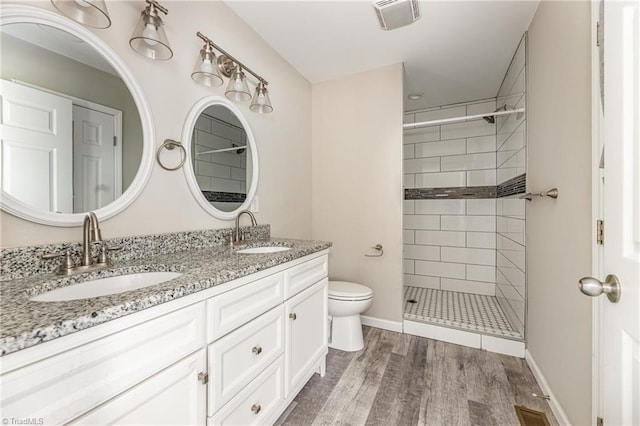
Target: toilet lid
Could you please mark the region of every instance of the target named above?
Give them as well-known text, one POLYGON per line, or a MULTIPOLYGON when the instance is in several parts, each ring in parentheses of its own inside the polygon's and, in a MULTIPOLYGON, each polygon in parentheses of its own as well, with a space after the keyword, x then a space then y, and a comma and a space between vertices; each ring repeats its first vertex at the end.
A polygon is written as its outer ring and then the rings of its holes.
POLYGON ((355 283, 342 281, 329 281, 328 291, 329 297, 344 298, 366 298, 372 296, 373 291, 369 288, 363 285, 355 283))

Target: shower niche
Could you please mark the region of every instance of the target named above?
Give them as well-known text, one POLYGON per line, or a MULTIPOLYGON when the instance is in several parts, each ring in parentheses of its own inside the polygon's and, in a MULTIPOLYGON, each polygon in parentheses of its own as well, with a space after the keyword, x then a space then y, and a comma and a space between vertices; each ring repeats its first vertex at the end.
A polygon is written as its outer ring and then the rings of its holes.
POLYGON ((496 97, 404 113, 405 128, 403 138, 404 205, 403 210, 404 326, 405 332, 478 347, 498 347, 497 351, 524 357, 525 323, 526 311, 525 200, 519 197, 526 192, 526 33, 519 44, 496 97))

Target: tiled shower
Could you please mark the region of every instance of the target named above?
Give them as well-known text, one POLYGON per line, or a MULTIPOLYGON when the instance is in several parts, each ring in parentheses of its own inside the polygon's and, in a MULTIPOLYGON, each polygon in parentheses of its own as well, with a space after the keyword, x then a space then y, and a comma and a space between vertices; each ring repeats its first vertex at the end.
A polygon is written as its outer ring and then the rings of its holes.
MULTIPOLYGON (((403 260, 405 293, 404 304, 405 320, 420 322, 524 341, 526 285, 525 236, 525 200, 518 197, 525 192, 526 172, 526 112, 495 116, 493 122, 481 118, 405 130, 403 139, 404 157, 403 260)), ((522 37, 496 97, 404 113, 404 123, 415 123, 480 114, 503 109, 512 110, 526 107, 525 57, 526 37, 522 37)))

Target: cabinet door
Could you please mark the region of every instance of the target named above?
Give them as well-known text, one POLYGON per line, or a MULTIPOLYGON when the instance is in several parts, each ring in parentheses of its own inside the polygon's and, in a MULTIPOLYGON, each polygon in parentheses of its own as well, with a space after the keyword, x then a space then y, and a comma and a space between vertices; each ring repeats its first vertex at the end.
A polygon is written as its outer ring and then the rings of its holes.
POLYGON ((99 424, 162 425, 204 425, 206 421, 206 385, 199 379, 198 374, 206 372, 206 351, 202 349, 178 362, 88 413, 71 423, 93 425, 99 424))
POLYGON ((286 336, 285 359, 285 395, 288 396, 290 391, 295 388, 299 381, 303 379, 321 356, 327 353, 327 329, 328 279, 325 278, 306 290, 285 302, 286 325, 285 330, 286 336))

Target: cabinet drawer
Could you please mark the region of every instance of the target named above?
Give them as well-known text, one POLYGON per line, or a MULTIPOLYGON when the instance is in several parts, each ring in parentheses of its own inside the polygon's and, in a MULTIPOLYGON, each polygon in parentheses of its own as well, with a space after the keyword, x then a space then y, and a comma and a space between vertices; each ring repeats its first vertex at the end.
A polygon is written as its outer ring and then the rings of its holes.
POLYGON ((328 256, 324 255, 306 262, 284 271, 285 289, 285 299, 289 298, 319 281, 328 276, 328 256))
POLYGON ((208 425, 259 425, 266 424, 273 420, 276 410, 280 409, 283 403, 283 367, 282 358, 280 358, 260 375, 235 398, 232 400, 215 415, 208 420, 208 425))
POLYGON ((2 392, 0 405, 3 417, 23 418, 30 417, 42 418, 47 425, 65 423, 83 414, 109 399, 202 347, 204 343, 204 304, 200 303, 103 338, 20 369, 2 376, 2 392))
POLYGON ((279 304, 283 302, 283 287, 284 278, 283 273, 277 273, 214 297, 207 301, 207 338, 209 343, 228 333, 279 304))
POLYGON ((284 331, 283 306, 281 305, 261 316, 209 346, 210 385, 208 413, 212 415, 239 392, 283 353, 283 335, 284 331))

